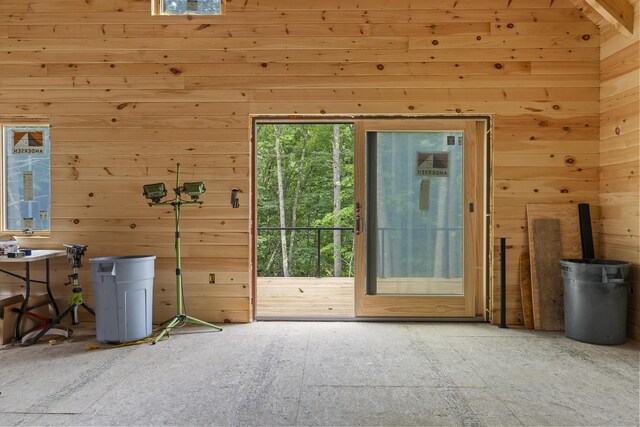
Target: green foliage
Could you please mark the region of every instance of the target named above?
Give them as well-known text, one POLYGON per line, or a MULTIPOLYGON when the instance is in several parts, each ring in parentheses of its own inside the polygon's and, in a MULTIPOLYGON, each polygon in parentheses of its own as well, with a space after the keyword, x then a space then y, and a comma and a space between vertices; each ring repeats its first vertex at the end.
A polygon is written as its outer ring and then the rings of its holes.
MULTIPOLYGON (((257 217, 259 226, 280 227, 274 126, 278 126, 280 140, 286 227, 292 226, 294 202, 298 173, 301 177, 298 207, 296 211, 296 227, 334 227, 333 212, 333 178, 332 161, 333 124, 260 124, 257 129, 257 217), (304 148, 305 134, 307 142, 304 148)), ((354 130, 352 124, 340 124, 340 146, 341 194, 340 227, 353 227, 354 163, 354 130)), ((287 246, 293 245, 292 255, 289 261, 291 276, 316 276, 317 256, 317 231, 287 231, 287 246)), ((258 234, 258 275, 263 276, 283 276, 280 231, 261 230, 258 234)), ((321 261, 321 276, 333 276, 333 231, 325 230, 320 233, 321 261)), ((343 275, 349 275, 353 251, 353 231, 342 231, 342 243, 340 249, 343 259, 343 275)))

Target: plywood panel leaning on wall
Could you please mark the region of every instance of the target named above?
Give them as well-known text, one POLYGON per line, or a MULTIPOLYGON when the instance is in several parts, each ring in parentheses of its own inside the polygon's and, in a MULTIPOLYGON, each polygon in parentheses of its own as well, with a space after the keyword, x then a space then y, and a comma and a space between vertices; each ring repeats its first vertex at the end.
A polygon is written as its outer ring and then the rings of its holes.
POLYGON ((527 209, 528 235, 530 260, 534 325, 535 329, 550 330, 563 330, 562 310, 563 306, 562 293, 562 283, 560 275, 559 259, 574 258, 582 258, 582 250, 578 206, 573 204, 541 205, 528 204, 527 209))
POLYGON ((523 315, 523 320, 525 328, 530 329, 534 328, 533 312, 532 291, 531 275, 529 253, 522 251, 520 258, 520 285, 523 315))
POLYGON ((563 286, 560 274, 560 267, 559 263, 562 258, 561 254, 562 248, 560 230, 560 221, 556 219, 533 219, 531 230, 532 237, 530 243, 532 273, 532 288, 533 316, 535 329, 546 330, 564 330, 564 311, 563 286))

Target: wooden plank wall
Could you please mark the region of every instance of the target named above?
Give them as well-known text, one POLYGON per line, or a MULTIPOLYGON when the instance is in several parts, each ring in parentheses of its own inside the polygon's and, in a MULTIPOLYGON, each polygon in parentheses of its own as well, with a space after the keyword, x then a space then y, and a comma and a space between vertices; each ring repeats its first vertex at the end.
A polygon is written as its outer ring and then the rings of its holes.
POLYGON ((634 34, 630 37, 625 37, 613 28, 607 28, 602 33, 601 62, 601 116, 600 139, 600 199, 601 213, 599 233, 600 237, 600 255, 606 258, 624 260, 632 263, 631 277, 633 292, 630 296, 628 333, 633 338, 640 339, 640 199, 640 66, 640 5, 638 0, 633 0, 635 11, 634 34))
MULTIPOLYGON (((586 202, 598 206, 600 43, 600 30, 567 0, 231 0, 223 17, 178 17, 150 16, 150 0, 1 0, 0 7, 0 115, 6 119, 21 116, 49 118, 52 127, 52 238, 22 242, 31 247, 57 247, 65 241, 89 244, 88 257, 141 254, 157 254, 155 316, 157 320, 174 312, 172 220, 170 209, 147 208, 140 193, 143 183, 172 180, 175 161, 182 161, 185 179, 205 179, 208 188, 204 208, 185 209, 183 217, 186 293, 189 313, 209 321, 248 321, 250 314, 249 180, 250 154, 249 130, 251 114, 406 114, 493 115, 493 237, 508 236, 508 323, 522 323, 518 271, 519 253, 526 243, 526 203, 586 202), (229 207, 229 190, 239 187, 241 209, 229 207), (208 272, 217 272, 218 285, 208 285, 208 272)), ((65 261, 55 262, 56 279, 61 282, 68 270, 65 261)), ((491 291, 491 301, 500 301, 497 286, 491 291)), ((491 303, 491 312, 497 320, 498 304, 491 303)), ((56 293, 64 297, 68 291, 58 286, 56 293)), ((498 270, 495 252, 492 271, 498 270)))

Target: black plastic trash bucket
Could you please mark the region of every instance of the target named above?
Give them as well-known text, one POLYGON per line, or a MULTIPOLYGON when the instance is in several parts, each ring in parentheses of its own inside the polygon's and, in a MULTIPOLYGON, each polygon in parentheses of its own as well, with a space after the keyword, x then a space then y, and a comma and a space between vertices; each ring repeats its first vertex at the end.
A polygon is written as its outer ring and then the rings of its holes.
POLYGON ((630 266, 628 262, 597 259, 568 259, 560 261, 564 286, 564 319, 566 336, 576 340, 594 344, 610 345, 623 344, 626 340, 628 286, 626 282, 630 266))

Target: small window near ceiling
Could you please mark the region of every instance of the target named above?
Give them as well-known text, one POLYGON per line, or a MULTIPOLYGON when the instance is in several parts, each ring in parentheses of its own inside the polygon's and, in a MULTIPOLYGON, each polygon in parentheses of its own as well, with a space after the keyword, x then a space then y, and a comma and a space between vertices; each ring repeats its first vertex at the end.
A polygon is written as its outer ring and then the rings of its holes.
POLYGON ((0 231, 5 232, 30 234, 50 231, 51 179, 50 156, 50 131, 49 126, 21 124, 0 124, 3 151, 2 174, 2 208, 1 212, 2 222, 0 231))
POLYGON ((223 14, 224 8, 224 0, 154 0, 154 14, 169 15, 219 15, 223 14))

